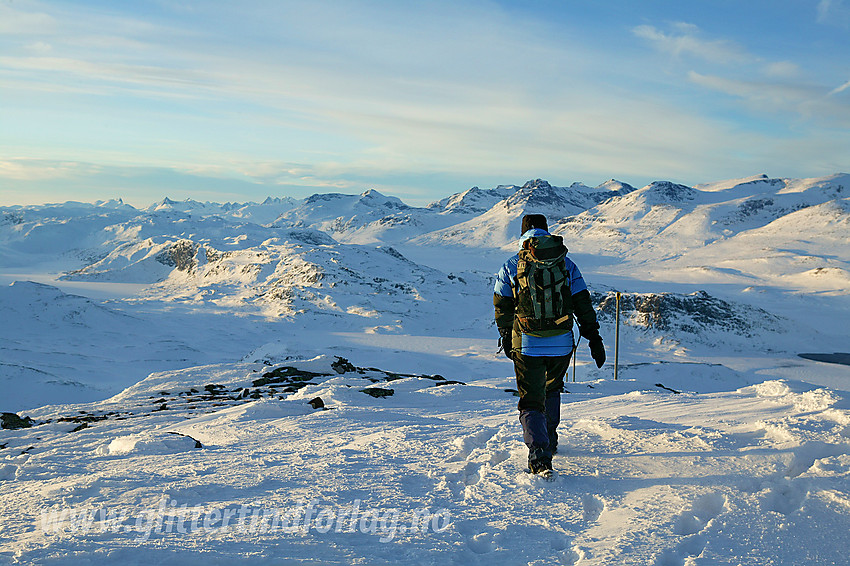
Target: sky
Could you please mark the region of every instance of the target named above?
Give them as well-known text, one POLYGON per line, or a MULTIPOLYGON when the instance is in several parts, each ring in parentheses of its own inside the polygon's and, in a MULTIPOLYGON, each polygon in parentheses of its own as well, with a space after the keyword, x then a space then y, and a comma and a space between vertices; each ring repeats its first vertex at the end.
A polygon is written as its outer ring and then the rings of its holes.
POLYGON ((658 179, 691 185, 765 173, 773 177, 807 178, 850 171, 850 0, 538 1, 239 0, 63 1, 0 0, 0 205, 117 199, 142 207, 165 197, 230 202, 262 201, 267 195, 301 197, 324 192, 360 193, 369 188, 421 205, 474 186, 485 188, 542 178, 562 187, 578 181, 593 187, 613 178, 639 187, 658 179))

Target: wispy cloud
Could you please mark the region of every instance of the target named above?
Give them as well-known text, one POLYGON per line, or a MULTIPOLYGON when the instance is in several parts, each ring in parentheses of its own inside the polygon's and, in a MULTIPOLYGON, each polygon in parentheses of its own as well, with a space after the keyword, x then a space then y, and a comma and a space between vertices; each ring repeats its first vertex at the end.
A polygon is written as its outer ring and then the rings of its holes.
MULTIPOLYGON (((41 0, 0 3, 0 32, 10 28, 0 60, 0 83, 7 112, 0 152, 41 158, 52 179, 76 178, 71 162, 104 164, 114 168, 90 173, 120 180, 117 171, 139 166, 155 171, 145 178, 236 183, 247 190, 272 187, 357 189, 384 184, 415 191, 415 178, 520 181, 532 176, 599 182, 614 175, 631 182, 663 175, 685 179, 702 170, 702 179, 764 170, 742 158, 753 145, 769 147, 771 136, 713 114, 721 93, 744 101, 747 113, 795 112, 800 116, 807 101, 823 99, 830 88, 812 88, 800 61, 754 53, 732 38, 714 37, 692 23, 637 26, 623 38, 620 27, 615 42, 589 40, 599 29, 583 31, 576 25, 570 34, 532 10, 504 10, 489 1, 461 3, 442 0, 426 3, 353 1, 342 3, 320 0, 283 2, 210 0, 202 3, 153 2, 142 11, 119 2, 108 10, 41 0), (653 47, 635 56, 636 41, 653 47)), ((32 163, 0 168, 0 177, 34 175, 32 163)), ((829 111, 841 115, 837 96, 829 111)), ((831 89, 836 96, 848 86, 831 89)))
POLYGON ((817 21, 822 24, 832 25, 846 28, 850 27, 850 6, 847 5, 844 0, 820 0, 817 6, 817 21))
POLYGON ((843 84, 829 92, 829 96, 833 96, 843 92, 850 88, 850 81, 848 81, 843 84))
POLYGON ((763 113, 768 112, 792 115, 800 119, 810 121, 831 128, 850 128, 850 105, 833 97, 850 87, 850 81, 831 91, 821 85, 798 82, 781 82, 751 79, 742 79, 703 74, 691 70, 687 75, 691 82, 714 91, 739 98, 745 102, 754 112, 763 113))
POLYGON ((696 25, 680 22, 673 24, 674 32, 665 32, 651 25, 643 25, 635 27, 632 31, 637 37, 647 40, 655 47, 661 51, 676 56, 690 55, 697 58, 716 63, 747 63, 754 60, 754 56, 749 53, 741 46, 730 40, 724 39, 709 39, 704 36, 696 25))
POLYGON ((831 127, 850 125, 850 108, 829 98, 847 88, 845 84, 833 90, 810 80, 797 62, 786 60, 771 60, 765 56, 753 53, 734 42, 723 38, 708 38, 697 26, 689 24, 672 24, 668 33, 651 26, 641 26, 633 30, 635 35, 647 41, 662 52, 680 59, 691 68, 685 74, 689 82, 700 87, 740 99, 746 106, 747 111, 757 115, 773 114, 787 116, 793 120, 815 120, 831 127), (705 66, 710 72, 694 70, 705 66))
POLYGON ((69 161, 46 160, 27 158, 18 158, 16 159, 0 159, 0 179, 23 181, 41 181, 55 179, 65 179, 78 176, 93 175, 100 171, 99 167, 92 164, 69 161))

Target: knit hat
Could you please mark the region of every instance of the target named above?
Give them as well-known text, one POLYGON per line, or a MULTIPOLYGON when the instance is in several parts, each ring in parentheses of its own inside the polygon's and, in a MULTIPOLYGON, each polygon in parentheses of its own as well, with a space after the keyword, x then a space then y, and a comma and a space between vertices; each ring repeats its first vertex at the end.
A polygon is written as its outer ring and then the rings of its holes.
POLYGON ((541 214, 529 214, 522 217, 522 234, 533 228, 543 229, 548 232, 548 224, 545 216, 541 214))

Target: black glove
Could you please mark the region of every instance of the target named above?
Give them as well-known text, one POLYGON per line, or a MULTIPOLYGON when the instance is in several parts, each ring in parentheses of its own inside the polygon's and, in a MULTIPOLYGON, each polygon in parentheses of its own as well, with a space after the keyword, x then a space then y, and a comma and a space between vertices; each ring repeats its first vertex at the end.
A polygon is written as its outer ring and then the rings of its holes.
POLYGON ((591 356, 595 362, 598 369, 602 367, 606 359, 605 349, 603 343, 601 336, 597 334, 589 339, 589 345, 591 356))
POLYGON ((507 358, 512 360, 512 330, 509 326, 504 328, 499 328, 500 338, 500 344, 502 347, 507 358))

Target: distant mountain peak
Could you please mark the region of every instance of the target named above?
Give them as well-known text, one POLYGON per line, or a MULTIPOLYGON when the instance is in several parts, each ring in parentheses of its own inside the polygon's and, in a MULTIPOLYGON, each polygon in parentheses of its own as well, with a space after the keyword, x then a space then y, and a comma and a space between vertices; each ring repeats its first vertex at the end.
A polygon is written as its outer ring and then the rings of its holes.
POLYGON ((343 199, 349 196, 339 193, 316 193, 306 198, 304 201, 305 204, 314 204, 318 202, 325 202, 343 199))
POLYGON ((527 181, 520 189, 553 189, 552 185, 548 181, 537 178, 539 179, 531 180, 527 181))
POLYGON ((383 199, 388 198, 374 188, 369 188, 364 191, 360 196, 364 198, 378 198, 383 199))
POLYGON ((619 192, 621 194, 625 194, 632 191, 636 190, 635 187, 621 181, 612 178, 596 187, 597 190, 603 190, 615 192, 619 192))
POLYGON ((656 195, 669 202, 678 202, 688 200, 692 200, 696 197, 697 191, 690 187, 668 181, 655 181, 647 187, 647 191, 656 195))
POLYGON ((285 202, 285 200, 292 200, 288 197, 286 198, 267 196, 265 200, 260 204, 264 205, 281 204, 285 202))

